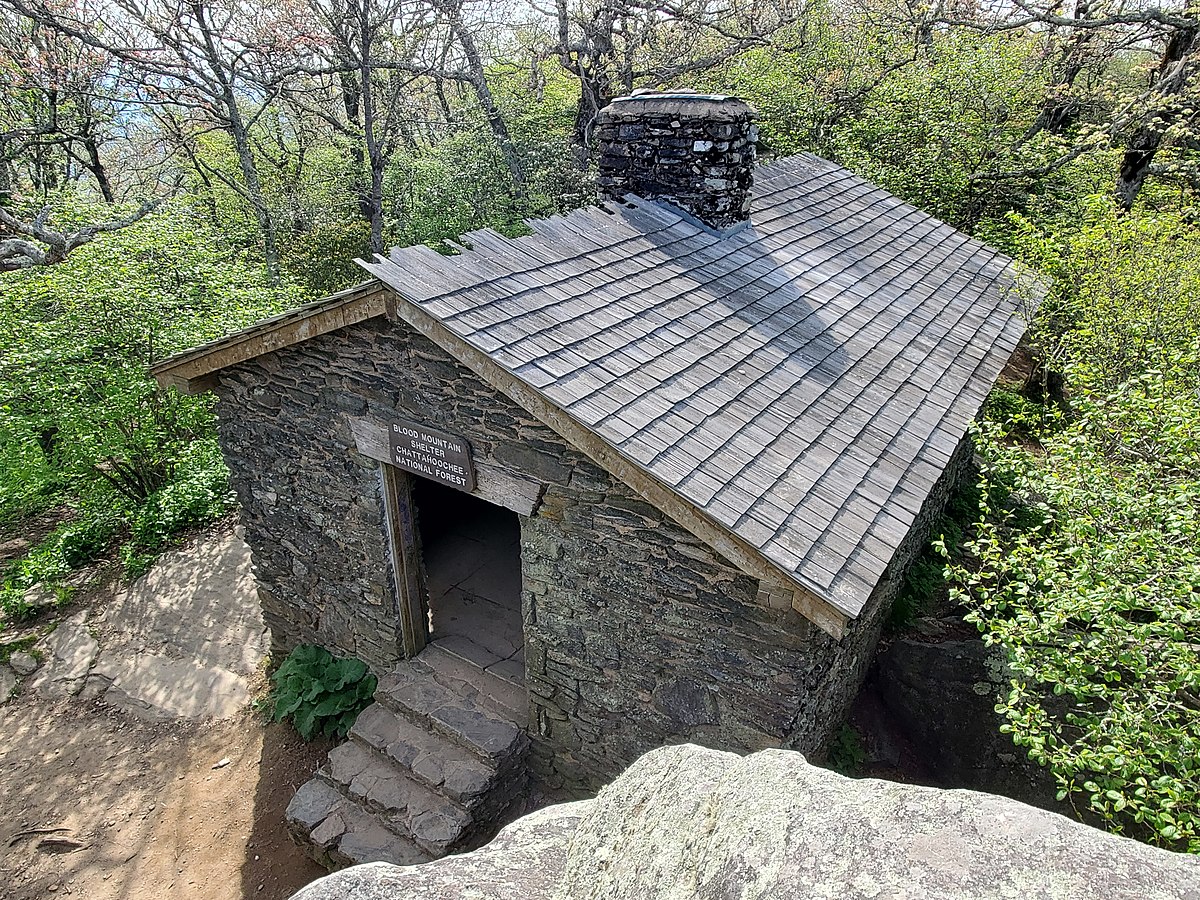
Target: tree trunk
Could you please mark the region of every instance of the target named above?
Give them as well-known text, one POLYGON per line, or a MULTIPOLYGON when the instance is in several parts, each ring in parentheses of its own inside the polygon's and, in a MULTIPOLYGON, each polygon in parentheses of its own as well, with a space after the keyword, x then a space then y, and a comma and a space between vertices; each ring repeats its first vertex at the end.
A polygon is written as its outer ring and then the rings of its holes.
POLYGON ((481 106, 489 126, 499 146, 511 176, 515 193, 519 196, 524 195, 525 174, 516 148, 487 83, 485 66, 472 34, 465 26, 461 17, 461 6, 458 2, 442 3, 442 8, 448 15, 451 32, 462 48, 467 59, 472 87, 481 106))
POLYGON ((349 152, 353 167, 352 188, 356 196, 359 213, 366 222, 373 224, 374 209, 371 203, 370 190, 365 177, 366 159, 364 150, 365 136, 365 126, 362 120, 362 101, 364 93, 370 90, 369 85, 363 89, 350 74, 342 74, 340 78, 342 99, 347 121, 364 130, 364 143, 355 142, 350 145, 349 152))
POLYGON ((592 155, 592 134, 599 111, 611 102, 613 93, 609 79, 603 69, 592 65, 586 66, 578 65, 578 74, 580 85, 580 96, 572 136, 572 148, 576 164, 580 171, 586 171, 590 164, 592 155))
POLYGON ((277 281, 280 273, 278 246, 275 225, 263 192, 247 129, 239 111, 231 89, 227 89, 225 101, 229 132, 233 138, 248 197, 253 208, 262 235, 265 263, 269 277, 273 282, 277 281))
MULTIPOLYGON (((1114 193, 1119 207, 1127 212, 1132 208, 1150 172, 1151 166, 1163 140, 1163 132, 1176 116, 1171 109, 1150 109, 1128 140, 1116 182, 1114 193)), ((1190 54, 1197 42, 1198 28, 1177 30, 1169 40, 1158 70, 1157 83, 1159 97, 1166 98, 1180 94, 1187 87, 1191 63, 1190 54)))
POLYGON ((380 254, 384 253, 382 188, 384 171, 387 161, 380 135, 377 131, 377 116, 372 69, 373 34, 367 10, 359 10, 360 39, 359 82, 361 89, 362 122, 366 157, 370 167, 370 177, 369 190, 363 194, 361 203, 366 218, 370 225, 370 248, 373 253, 380 254))
POLYGON ((85 165, 94 177, 106 203, 112 205, 115 201, 115 197, 105 169, 99 155, 99 148, 93 134, 89 131, 82 143, 87 155, 85 165))
POLYGON ((203 39, 206 61, 213 76, 220 88, 218 99, 222 105, 227 131, 233 140, 245 184, 246 193, 255 214, 262 237, 265 263, 270 281, 277 282, 280 273, 278 246, 275 224, 264 195, 247 128, 241 114, 228 70, 218 48, 221 37, 213 33, 206 16, 203 0, 195 0, 191 7, 203 39))

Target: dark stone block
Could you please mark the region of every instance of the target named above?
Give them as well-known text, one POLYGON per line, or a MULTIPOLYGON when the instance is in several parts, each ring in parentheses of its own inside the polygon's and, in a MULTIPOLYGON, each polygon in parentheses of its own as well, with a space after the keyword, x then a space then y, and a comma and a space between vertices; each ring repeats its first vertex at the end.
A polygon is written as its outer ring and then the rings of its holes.
POLYGON ((653 696, 655 708, 665 715, 682 730, 702 725, 720 725, 720 717, 715 691, 704 684, 687 677, 670 677, 656 689, 653 696))

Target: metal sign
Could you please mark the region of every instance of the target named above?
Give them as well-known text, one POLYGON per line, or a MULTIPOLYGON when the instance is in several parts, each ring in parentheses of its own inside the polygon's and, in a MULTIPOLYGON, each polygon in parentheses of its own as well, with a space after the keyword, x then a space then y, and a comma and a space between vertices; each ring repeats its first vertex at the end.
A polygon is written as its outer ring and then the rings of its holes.
POLYGON ((389 429, 389 441, 391 461, 396 466, 405 470, 469 492, 475 490, 475 480, 469 444, 465 439, 404 420, 391 422, 389 429))

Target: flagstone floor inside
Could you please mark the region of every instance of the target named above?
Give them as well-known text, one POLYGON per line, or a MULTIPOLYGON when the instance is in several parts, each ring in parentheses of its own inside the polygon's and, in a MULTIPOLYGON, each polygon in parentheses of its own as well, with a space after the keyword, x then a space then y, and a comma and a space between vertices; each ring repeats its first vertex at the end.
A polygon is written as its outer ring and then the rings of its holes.
POLYGON ((429 598, 431 642, 513 683, 524 684, 524 645, 520 597, 521 579, 519 519, 515 513, 451 488, 418 477, 414 489, 429 598))

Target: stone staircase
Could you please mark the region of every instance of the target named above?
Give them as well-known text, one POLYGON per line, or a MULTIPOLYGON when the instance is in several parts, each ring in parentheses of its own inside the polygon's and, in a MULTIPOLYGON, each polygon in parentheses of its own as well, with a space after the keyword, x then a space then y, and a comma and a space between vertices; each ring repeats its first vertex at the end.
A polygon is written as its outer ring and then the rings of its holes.
POLYGON ((432 643, 418 656, 401 664, 380 680, 373 703, 358 717, 347 742, 330 751, 326 764, 297 793, 287 808, 287 823, 292 835, 315 859, 331 868, 374 860, 416 865, 468 847, 486 838, 503 812, 528 786, 525 758, 529 745, 523 726, 529 716, 525 688, 499 677, 432 643))

